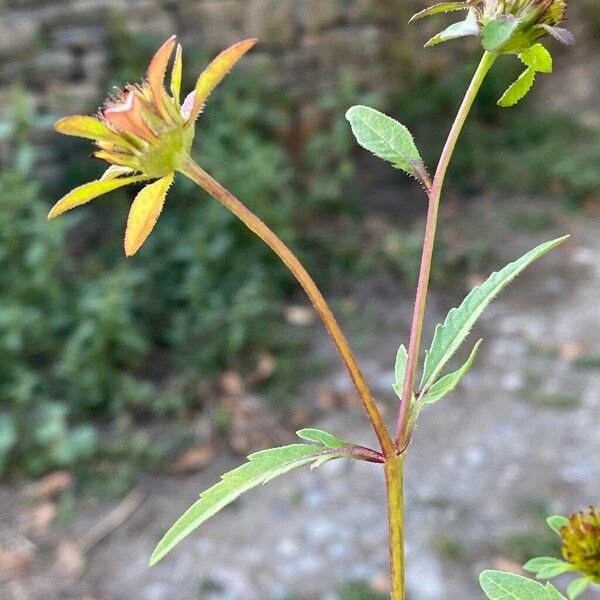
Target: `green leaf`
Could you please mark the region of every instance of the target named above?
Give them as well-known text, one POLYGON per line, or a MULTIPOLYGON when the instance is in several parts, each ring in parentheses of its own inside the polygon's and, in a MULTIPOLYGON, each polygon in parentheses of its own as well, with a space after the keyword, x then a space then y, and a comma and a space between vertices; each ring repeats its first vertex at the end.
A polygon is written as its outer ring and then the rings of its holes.
POLYGON ((458 1, 446 2, 436 4, 424 9, 412 16, 408 23, 411 23, 422 18, 442 13, 469 9, 471 4, 470 2, 458 1))
POLYGON ((551 584, 547 582, 546 586, 547 596, 547 600, 566 600, 564 596, 551 584))
POLYGON ((434 46, 447 41, 467 36, 477 36, 480 32, 480 27, 475 10, 470 9, 466 19, 457 23, 451 25, 428 41, 425 45, 426 48, 434 46))
POLYGON ((541 584, 530 579, 510 573, 488 570, 480 574, 480 583, 482 588, 490 600, 550 600, 549 590, 541 584))
POLYGON ((530 560, 522 567, 526 570, 536 574, 537 579, 549 579, 558 576, 574 569, 573 565, 565 561, 550 557, 539 557, 530 560))
POLYGON ((357 142, 363 147, 378 157, 393 164, 394 166, 403 170, 420 181, 427 189, 430 185, 429 176, 411 134, 407 128, 392 118, 372 108, 364 106, 354 106, 347 111, 346 117, 350 123, 357 142))
POLYGON ((511 38, 518 28, 521 23, 520 19, 511 15, 503 15, 492 20, 483 28, 482 37, 482 44, 485 50, 489 52, 496 52, 502 48, 511 38))
POLYGON ((480 339, 475 345, 467 361, 461 368, 454 372, 447 375, 432 385, 428 392, 424 395, 422 402, 425 404, 433 404, 452 392, 468 372, 473 364, 482 340, 480 339))
POLYGON ((553 60, 549 51, 541 44, 537 43, 525 51, 519 54, 519 59, 527 66, 533 68, 536 72, 547 73, 551 73, 553 69, 553 60))
POLYGON ((547 518, 547 523, 550 528, 556 533, 560 536, 562 527, 563 527, 569 524, 569 518, 559 515, 555 515, 547 518))
POLYGON ((526 96, 532 87, 535 79, 535 70, 529 66, 511 86, 510 86, 499 100, 497 104, 502 107, 507 108, 513 106, 526 96))
POLYGON ((574 580, 570 583, 567 589, 567 593, 569 600, 574 600, 590 586, 591 580, 587 577, 582 577, 574 580))
POLYGON ((347 443, 324 431, 312 428, 308 428, 297 431, 297 435, 301 438, 307 441, 322 445, 328 448, 338 449, 351 447, 354 444, 347 443))
POLYGON ((398 396, 402 395, 404 384, 406 372, 407 358, 407 351, 404 345, 401 345, 398 350, 396 358, 395 367, 395 383, 393 386, 394 391, 398 396))
POLYGON ((565 241, 570 236, 565 236, 540 245, 516 261, 511 263, 500 271, 492 274, 487 281, 473 289, 458 308, 453 308, 448 314, 444 322, 436 327, 431 347, 425 359, 424 370, 420 388, 426 389, 431 387, 446 364, 453 356, 467 336, 475 323, 492 300, 529 265, 565 241))
MULTIPOLYGON (((259 485, 264 484, 279 476, 299 467, 313 463, 340 457, 344 455, 342 451, 338 454, 327 447, 310 444, 295 444, 266 450, 249 455, 247 463, 223 475, 220 482, 202 493, 199 500, 171 527, 156 547, 150 559, 151 566, 156 564, 182 540, 204 522, 236 499, 243 493, 259 485)), ((317 436, 332 441, 328 437, 320 432, 317 436)))

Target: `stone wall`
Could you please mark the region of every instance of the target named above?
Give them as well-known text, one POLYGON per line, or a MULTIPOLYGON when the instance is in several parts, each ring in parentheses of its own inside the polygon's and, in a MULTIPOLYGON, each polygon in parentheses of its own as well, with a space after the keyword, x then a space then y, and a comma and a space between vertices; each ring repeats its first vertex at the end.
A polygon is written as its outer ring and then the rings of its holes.
POLYGON ((0 106, 6 107, 11 85, 17 80, 22 82, 39 113, 57 114, 87 111, 104 98, 111 57, 110 40, 116 26, 133 34, 147 34, 152 39, 161 40, 176 32, 188 53, 199 50, 209 55, 244 37, 259 37, 260 45, 243 63, 247 66, 258 61, 289 96, 305 107, 323 91, 335 85, 342 67, 352 69, 360 83, 380 91, 389 88, 383 64, 389 45, 392 15, 404 0, 4 0, 0 0, 0 106))

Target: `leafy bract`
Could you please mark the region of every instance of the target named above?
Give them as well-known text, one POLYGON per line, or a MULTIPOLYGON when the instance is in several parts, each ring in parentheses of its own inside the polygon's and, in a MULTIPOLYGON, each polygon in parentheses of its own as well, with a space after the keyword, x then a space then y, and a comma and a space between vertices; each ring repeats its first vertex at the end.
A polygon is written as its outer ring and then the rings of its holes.
POLYGON ((409 21, 409 23, 425 17, 443 13, 462 10, 466 10, 470 8, 471 3, 462 1, 454 1, 450 2, 445 2, 436 4, 424 9, 413 15, 409 21))
POLYGON ((588 588, 592 582, 589 577, 581 577, 572 581, 569 585, 567 589, 567 593, 569 600, 574 600, 588 588))
POLYGON ((480 583, 489 600, 565 600, 563 596, 551 585, 545 586, 528 578, 510 573, 488 570, 480 574, 480 583))
POLYGON ((555 515, 547 518, 547 523, 550 528, 556 533, 560 536, 562 527, 569 525, 569 519, 561 515, 555 515))
POLYGON ((481 285, 474 288, 467 296, 460 306, 450 310, 443 324, 437 325, 431 347, 426 356, 420 389, 427 389, 431 387, 446 364, 458 349, 469 333, 474 324, 492 300, 529 265, 566 240, 569 236, 565 236, 540 245, 532 250, 516 261, 511 263, 500 271, 494 273, 481 285))
POLYGON ((447 375, 432 385, 428 392, 427 391, 422 400, 424 404, 433 404, 452 392, 468 372, 473 364, 482 340, 480 339, 475 345, 468 359, 462 367, 454 372, 447 375))
POLYGON ((506 91, 498 101, 498 105, 505 108, 513 106, 526 96, 531 89, 535 80, 535 70, 529 66, 506 91))
POLYGON ((462 21, 451 25, 444 30, 433 37, 425 44, 425 47, 431 47, 447 41, 467 36, 479 36, 480 28, 475 10, 470 9, 466 18, 462 21))
POLYGON ((519 54, 519 59, 527 66, 532 68, 537 72, 545 73, 547 74, 552 72, 553 68, 553 61, 550 53, 542 44, 538 43, 519 54))
POLYGON ((333 436, 318 430, 304 430, 300 432, 304 438, 319 443, 297 444, 265 450, 249 455, 247 463, 223 475, 220 481, 200 495, 200 499, 187 510, 168 531, 156 547, 150 559, 150 565, 155 565, 180 542, 200 525, 236 499, 243 493, 261 484, 265 484, 275 478, 301 466, 323 462, 349 455, 343 450, 348 446, 333 436))
POLYGON ((372 108, 358 105, 350 108, 347 112, 346 117, 350 123, 355 137, 359 144, 379 158, 389 162, 419 180, 426 188, 430 187, 429 176, 414 141, 413 137, 407 128, 392 118, 372 108))
POLYGON ((520 19, 512 15, 503 15, 490 21, 484 28, 482 34, 482 44, 485 50, 489 52, 496 52, 509 42, 521 23, 520 19))
POLYGON ((537 557, 527 562, 523 567, 527 571, 534 573, 538 579, 550 579, 558 576, 570 571, 574 570, 573 565, 562 560, 551 557, 537 557))

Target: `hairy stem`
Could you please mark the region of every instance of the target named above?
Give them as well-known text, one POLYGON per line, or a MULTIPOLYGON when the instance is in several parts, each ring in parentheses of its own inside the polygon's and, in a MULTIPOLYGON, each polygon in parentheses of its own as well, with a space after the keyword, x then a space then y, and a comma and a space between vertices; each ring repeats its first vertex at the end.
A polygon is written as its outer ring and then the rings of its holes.
POLYGON ((401 400, 396 432, 396 445, 402 452, 409 442, 411 433, 409 429, 409 412, 413 395, 429 284, 441 194, 447 170, 461 132, 479 90, 497 55, 489 52, 485 52, 473 77, 456 117, 442 152, 428 196, 429 201, 421 263, 415 301, 404 384, 401 400))
POLYGON ((403 456, 394 456, 386 460, 384 467, 387 493, 390 561, 391 577, 391 600, 405 600, 406 595, 405 588, 404 538, 404 510, 403 487, 403 456))
POLYGON ((385 456, 393 456, 397 452, 394 444, 352 351, 330 308, 313 280, 294 254, 284 243, 266 224, 190 158, 183 165, 181 172, 219 201, 270 247, 291 271, 305 291, 323 322, 347 369, 362 401, 385 456))

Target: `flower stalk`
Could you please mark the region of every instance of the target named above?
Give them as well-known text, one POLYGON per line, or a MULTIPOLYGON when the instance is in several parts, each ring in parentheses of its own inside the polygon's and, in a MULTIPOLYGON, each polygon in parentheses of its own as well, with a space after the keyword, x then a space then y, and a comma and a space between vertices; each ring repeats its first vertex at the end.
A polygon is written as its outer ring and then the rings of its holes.
POLYGON ((442 152, 431 187, 428 193, 428 209, 420 269, 415 300, 408 352, 406 371, 396 430, 396 445, 401 452, 405 450, 410 440, 409 419, 410 407, 413 397, 416 372, 418 367, 418 360, 428 293, 441 196, 446 174, 459 137, 478 92, 497 55, 485 52, 477 68, 460 107, 442 152))

